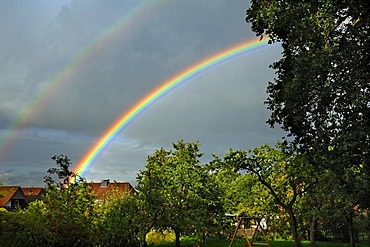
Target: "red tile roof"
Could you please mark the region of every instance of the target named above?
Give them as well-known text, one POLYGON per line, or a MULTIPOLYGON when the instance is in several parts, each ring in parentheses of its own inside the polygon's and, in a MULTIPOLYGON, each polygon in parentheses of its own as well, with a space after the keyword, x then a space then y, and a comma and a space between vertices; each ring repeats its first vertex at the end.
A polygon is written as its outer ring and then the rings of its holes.
POLYGON ((5 196, 4 197, 0 197, 0 207, 5 207, 6 205, 11 199, 20 187, 21 186, 0 186, 0 194, 5 194, 5 196))
POLYGON ((35 187, 23 188, 22 186, 22 189, 23 193, 27 196, 35 195, 39 195, 41 192, 45 191, 44 188, 39 187, 35 187))
POLYGON ((22 186, 22 190, 24 194, 27 199, 28 203, 32 202, 38 199, 38 200, 42 199, 42 197, 45 193, 46 195, 45 189, 40 187, 35 187, 23 188, 22 186))
POLYGON ((103 182, 101 183, 91 182, 87 184, 92 188, 92 192, 97 196, 97 199, 101 200, 106 198, 107 194, 107 192, 113 191, 114 189, 121 193, 127 193, 134 194, 135 192, 135 190, 131 184, 127 182, 112 182, 111 184, 109 181, 105 187, 103 182))

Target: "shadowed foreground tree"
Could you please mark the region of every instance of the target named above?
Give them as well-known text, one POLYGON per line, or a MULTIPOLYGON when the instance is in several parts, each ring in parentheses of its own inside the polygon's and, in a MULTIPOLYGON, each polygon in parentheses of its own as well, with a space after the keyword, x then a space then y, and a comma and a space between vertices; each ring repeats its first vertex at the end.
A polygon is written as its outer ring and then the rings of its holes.
POLYGON ((355 246, 353 226, 353 207, 358 205, 363 208, 369 207, 367 197, 370 192, 370 103, 370 44, 369 40, 370 18, 370 6, 368 0, 350 1, 334 1, 330 0, 310 1, 278 1, 252 0, 251 6, 247 11, 246 20, 252 23, 252 29, 258 36, 267 35, 270 42, 281 42, 283 50, 281 59, 273 64, 272 68, 276 70, 277 77, 273 82, 269 82, 267 90, 268 94, 267 104, 272 113, 268 121, 271 126, 280 125, 293 137, 295 142, 308 154, 319 173, 324 169, 329 169, 334 172, 338 183, 352 201, 348 201, 349 207, 343 208, 343 217, 347 218, 348 229, 351 246, 355 246), (362 182, 357 181, 359 173, 364 174, 362 182))

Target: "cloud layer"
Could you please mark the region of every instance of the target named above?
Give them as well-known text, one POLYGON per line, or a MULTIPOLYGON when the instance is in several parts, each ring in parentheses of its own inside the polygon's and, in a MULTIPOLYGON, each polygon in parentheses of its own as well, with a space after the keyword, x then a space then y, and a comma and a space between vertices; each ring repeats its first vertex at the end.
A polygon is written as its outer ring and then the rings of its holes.
MULTIPOLYGON (((42 185, 42 179, 47 169, 54 166, 50 157, 56 154, 67 154, 75 164, 114 121, 141 98, 169 78, 202 59, 236 44, 255 37, 244 20, 247 4, 244 0, 231 1, 175 0, 171 1, 159 0, 149 4, 138 1, 97 1, 93 0, 67 1, 31 1, 17 0, 6 2, 5 7, 0 9, 0 75, 0 181, 6 184, 19 184, 27 186, 42 185), (15 129, 11 128, 26 112, 31 115, 15 129), (122 28, 113 28, 120 22, 122 28)), ((224 154, 228 148, 248 149, 266 143, 274 144, 284 134, 279 130, 271 130, 265 122, 269 114, 263 103, 266 98, 266 85, 274 76, 273 71, 267 67, 280 57, 280 47, 272 46, 232 60, 191 79, 154 103, 113 140, 84 175, 89 180, 99 181, 107 178, 135 183, 136 173, 145 166, 147 156, 162 147, 171 148, 171 143, 181 139, 188 141, 200 141, 206 163, 212 153, 224 154)))

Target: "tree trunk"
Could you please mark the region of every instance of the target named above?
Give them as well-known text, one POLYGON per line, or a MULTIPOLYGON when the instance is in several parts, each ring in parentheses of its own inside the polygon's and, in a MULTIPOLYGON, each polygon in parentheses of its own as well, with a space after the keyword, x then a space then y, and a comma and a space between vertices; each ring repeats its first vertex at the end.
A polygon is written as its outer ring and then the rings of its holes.
POLYGON ((143 247, 147 247, 147 243, 145 238, 146 236, 146 235, 145 233, 144 238, 145 239, 141 240, 141 242, 140 246, 143 247))
POLYGON ((310 246, 314 246, 315 245, 316 235, 316 226, 317 220, 315 216, 314 217, 313 215, 312 220, 310 223, 310 233, 309 238, 310 242, 310 246))
POLYGON ((176 247, 180 247, 180 233, 176 230, 174 230, 176 238, 175 244, 176 242, 176 247))
POLYGON ((140 247, 147 247, 146 237, 147 233, 147 232, 139 234, 141 235, 140 238, 140 247))
POLYGON ((297 221, 294 213, 292 209, 290 208, 288 209, 287 210, 290 217, 291 227, 292 234, 295 242, 295 246, 298 247, 302 247, 302 245, 299 236, 297 228, 297 221))
POLYGON ((204 246, 207 246, 206 239, 206 232, 203 232, 202 237, 202 242, 204 246))
POLYGON ((351 216, 349 216, 348 221, 348 229, 349 233, 350 247, 355 247, 355 236, 354 232, 353 219, 351 216))

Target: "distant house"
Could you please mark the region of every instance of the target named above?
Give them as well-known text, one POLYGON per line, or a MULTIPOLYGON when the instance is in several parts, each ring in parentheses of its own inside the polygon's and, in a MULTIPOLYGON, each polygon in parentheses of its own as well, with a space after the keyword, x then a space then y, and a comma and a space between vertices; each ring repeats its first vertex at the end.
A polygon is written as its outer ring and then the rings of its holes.
MULTIPOLYGON (((46 194, 46 189, 39 187, 32 187, 22 188, 19 186, 0 186, 0 195, 4 195, 4 197, 0 197, 0 208, 4 208, 8 210, 13 210, 18 207, 25 208, 32 202, 36 200, 42 200, 44 195, 46 194)), ((128 182, 112 182, 108 179, 100 182, 93 182, 87 183, 99 201, 104 201, 110 192, 122 193, 133 195, 137 192, 132 185, 128 182)))
POLYGON ((0 194, 6 195, 4 197, 0 197, 0 208, 4 208, 8 210, 13 210, 19 207, 24 208, 28 206, 28 202, 20 186, 0 186, 0 194))
POLYGON ((36 200, 42 200, 44 196, 46 193, 45 189, 40 187, 30 187, 28 188, 22 188, 23 193, 27 200, 28 204, 36 200))
POLYGON ((105 180, 102 180, 100 183, 96 182, 91 182, 87 184, 91 187, 93 193, 97 196, 97 200, 105 200, 109 192, 111 192, 115 191, 119 193, 127 193, 131 195, 135 195, 136 191, 132 185, 128 182, 115 182, 117 181, 112 182, 111 183, 109 179, 105 180))

